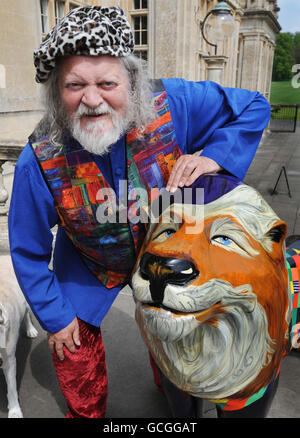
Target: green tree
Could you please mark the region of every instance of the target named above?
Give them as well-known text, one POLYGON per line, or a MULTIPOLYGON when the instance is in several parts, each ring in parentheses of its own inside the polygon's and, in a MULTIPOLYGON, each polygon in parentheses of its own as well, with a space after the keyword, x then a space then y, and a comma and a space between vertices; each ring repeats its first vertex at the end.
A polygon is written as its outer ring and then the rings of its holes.
MULTIPOLYGON (((276 47, 274 56, 273 77, 273 81, 281 81, 290 80, 293 74, 292 71, 292 67, 295 63, 295 36, 290 33, 278 33, 276 40, 276 47)), ((298 43, 298 37, 300 42, 300 34, 299 37, 297 35, 297 45, 298 43)))
POLYGON ((294 62, 296 64, 300 64, 300 32, 298 32, 294 34, 293 38, 294 48, 293 46, 294 54, 293 52, 294 62))

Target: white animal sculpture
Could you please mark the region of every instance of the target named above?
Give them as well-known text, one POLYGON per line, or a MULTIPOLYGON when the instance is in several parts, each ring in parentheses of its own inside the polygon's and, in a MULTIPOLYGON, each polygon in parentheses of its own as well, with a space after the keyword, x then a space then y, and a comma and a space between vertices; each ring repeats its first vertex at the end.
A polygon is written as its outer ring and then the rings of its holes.
POLYGON ((24 318, 27 336, 31 338, 36 337, 38 333, 32 322, 27 304, 17 282, 12 265, 11 259, 9 255, 0 255, 0 366, 3 370, 7 385, 8 415, 9 418, 22 418, 23 414, 19 404, 16 379, 16 349, 19 336, 20 327, 24 318))

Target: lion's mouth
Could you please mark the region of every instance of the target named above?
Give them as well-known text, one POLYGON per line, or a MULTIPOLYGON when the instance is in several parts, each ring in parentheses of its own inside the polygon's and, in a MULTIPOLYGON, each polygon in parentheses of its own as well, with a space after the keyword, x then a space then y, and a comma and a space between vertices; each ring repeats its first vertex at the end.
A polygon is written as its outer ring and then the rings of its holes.
POLYGON ((181 312, 175 309, 170 308, 162 304, 155 305, 155 304, 146 303, 142 303, 142 305, 156 310, 159 311, 161 310, 172 313, 172 314, 180 316, 181 315, 186 315, 190 312, 183 313, 185 312, 181 312))
POLYGON ((177 309, 170 308, 162 304, 157 305, 149 303, 141 303, 141 306, 146 308, 155 310, 162 314, 166 314, 166 313, 175 318, 182 317, 190 316, 190 315, 194 316, 199 323, 202 323, 214 320, 219 313, 224 313, 224 309, 220 302, 218 302, 213 305, 207 309, 201 310, 194 312, 184 312, 176 310, 177 309))
POLYGON ((215 304, 209 308, 201 311, 186 313, 178 311, 162 305, 157 306, 150 303, 145 303, 137 302, 136 313, 136 319, 141 329, 145 334, 149 332, 161 341, 168 342, 176 342, 187 337, 204 323, 213 325, 217 324, 217 320, 216 315, 222 311, 222 307, 220 303, 215 304))

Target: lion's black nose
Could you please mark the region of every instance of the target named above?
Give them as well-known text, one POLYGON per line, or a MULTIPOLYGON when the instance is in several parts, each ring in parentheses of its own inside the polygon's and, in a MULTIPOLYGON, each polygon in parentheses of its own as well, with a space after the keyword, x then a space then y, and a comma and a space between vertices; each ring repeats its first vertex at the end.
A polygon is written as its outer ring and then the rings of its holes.
POLYGON ((140 270, 142 278, 149 280, 150 284, 150 291, 153 302, 157 305, 162 304, 164 297, 164 291, 167 284, 171 284, 183 286, 187 284, 192 280, 197 277, 199 273, 192 262, 184 259, 170 258, 166 258, 154 255, 146 252, 142 257, 140 263, 140 270))

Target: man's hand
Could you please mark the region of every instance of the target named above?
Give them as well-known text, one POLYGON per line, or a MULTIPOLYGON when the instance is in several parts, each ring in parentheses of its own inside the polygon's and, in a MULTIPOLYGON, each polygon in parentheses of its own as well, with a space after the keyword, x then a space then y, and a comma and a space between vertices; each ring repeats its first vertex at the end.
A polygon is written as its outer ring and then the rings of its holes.
POLYGON ((55 352, 60 360, 64 360, 63 346, 65 345, 71 353, 75 353, 76 346, 80 346, 79 329, 77 318, 73 318, 75 319, 66 327, 58 332, 54 333, 55 334, 48 333, 48 343, 51 353, 55 352))
POLYGON ((178 159, 173 168, 167 185, 166 189, 171 192, 175 192, 178 187, 190 186, 200 175, 205 174, 212 173, 216 173, 222 169, 216 162, 209 158, 195 155, 183 155, 178 159))

